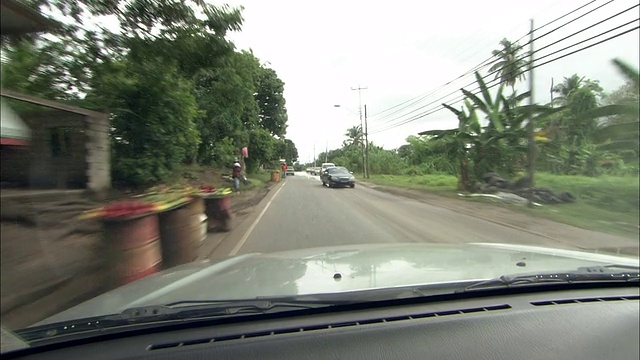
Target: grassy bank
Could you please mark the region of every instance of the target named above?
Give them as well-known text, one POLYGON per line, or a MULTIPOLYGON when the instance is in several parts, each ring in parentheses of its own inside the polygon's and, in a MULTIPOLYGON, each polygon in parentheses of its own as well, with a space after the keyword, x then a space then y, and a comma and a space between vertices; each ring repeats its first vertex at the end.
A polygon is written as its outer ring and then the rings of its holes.
MULTIPOLYGON (((531 209, 524 206, 510 205, 505 205, 517 211, 532 215, 546 218, 582 228, 637 238, 639 220, 639 177, 617 177, 607 176, 595 177, 573 176, 562 176, 543 173, 538 173, 536 179, 536 185, 550 188, 556 191, 569 191, 575 195, 578 201, 572 204, 549 205, 531 209)), ((455 176, 441 175, 418 175, 414 176, 392 175, 374 175, 368 180, 375 184, 416 189, 451 197, 457 197, 457 180, 455 176)))
POLYGON ((416 175, 412 176, 406 175, 371 175, 367 181, 375 184, 389 186, 395 186, 437 193, 441 195, 456 195, 457 179, 455 176, 447 175, 416 175))
MULTIPOLYGON (((227 187, 232 188, 233 184, 232 180, 226 178, 223 176, 231 176, 232 169, 207 167, 198 165, 184 165, 180 170, 175 172, 171 178, 166 181, 166 185, 188 185, 197 186, 206 184, 221 188, 227 187)), ((266 186, 270 180, 271 176, 270 172, 261 172, 247 174, 248 183, 241 183, 241 190, 250 190, 266 186)))
POLYGON ((271 172, 266 171, 260 172, 262 171, 246 175, 249 183, 241 185, 241 190, 245 189, 249 190, 263 187, 269 184, 271 179, 271 172))

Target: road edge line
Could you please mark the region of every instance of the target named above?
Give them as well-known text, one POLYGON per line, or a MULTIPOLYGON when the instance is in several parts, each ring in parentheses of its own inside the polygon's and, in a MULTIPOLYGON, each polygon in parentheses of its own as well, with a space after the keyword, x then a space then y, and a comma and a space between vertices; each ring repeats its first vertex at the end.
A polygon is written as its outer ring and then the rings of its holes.
POLYGON ((232 250, 229 254, 229 256, 235 256, 245 243, 259 222, 270 206, 273 201, 277 196, 284 186, 285 186, 286 182, 283 182, 282 184, 271 198, 267 203, 258 216, 251 225, 250 227, 240 240, 232 250))

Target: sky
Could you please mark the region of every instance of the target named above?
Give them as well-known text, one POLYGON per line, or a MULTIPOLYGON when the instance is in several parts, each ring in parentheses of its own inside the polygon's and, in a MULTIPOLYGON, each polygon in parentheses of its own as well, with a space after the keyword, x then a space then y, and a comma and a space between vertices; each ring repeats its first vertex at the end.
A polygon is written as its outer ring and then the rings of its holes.
MULTIPOLYGON (((297 147, 301 162, 311 162, 314 154, 341 146, 347 128, 360 124, 358 91, 351 89, 363 86, 361 94, 362 104, 367 106, 369 140, 388 149, 400 147, 407 137, 421 131, 456 127, 457 121, 451 112, 440 110, 397 127, 397 124, 423 113, 443 108, 439 105, 444 101, 459 108, 460 88, 475 90, 473 74, 459 78, 477 65, 488 59, 503 37, 524 44, 528 39, 530 19, 534 20, 535 36, 551 32, 534 42, 535 58, 541 63, 638 26, 638 0, 600 0, 594 1, 554 0, 516 1, 491 0, 481 1, 453 0, 442 2, 404 0, 371 2, 360 0, 311 2, 287 0, 234 0, 214 3, 245 7, 243 30, 229 35, 239 49, 252 49, 258 58, 276 71, 284 82, 288 121, 287 137, 293 140, 297 147), (547 57, 544 56, 629 22, 631 24, 547 57), (564 40, 559 40, 630 8, 622 14, 564 40), (586 7, 551 24, 537 28, 584 5, 586 7), (427 94, 415 104, 396 105, 427 94)), ((619 58, 639 68, 640 39, 638 29, 614 39, 534 69, 534 94, 536 102, 549 102, 552 78, 556 84, 574 73, 599 82, 606 92, 611 92, 624 83, 624 79, 611 64, 612 58, 619 58)), ((519 92, 527 90, 529 86, 528 78, 517 87, 519 92)), ((481 70, 482 75, 488 74, 487 67, 481 70)))

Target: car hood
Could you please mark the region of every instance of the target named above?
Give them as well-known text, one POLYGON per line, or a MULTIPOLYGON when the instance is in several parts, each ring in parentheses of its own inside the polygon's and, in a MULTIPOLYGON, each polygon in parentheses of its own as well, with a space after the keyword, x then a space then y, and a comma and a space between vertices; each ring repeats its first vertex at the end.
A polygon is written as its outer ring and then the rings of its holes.
POLYGON ((75 319, 119 313, 128 308, 152 305, 160 305, 185 300, 213 300, 254 299, 258 297, 276 297, 340 292, 487 279, 506 274, 572 270, 578 267, 611 263, 638 266, 638 259, 549 248, 503 244, 477 244, 460 245, 400 244, 339 246, 260 254, 246 254, 213 261, 200 261, 176 267, 115 289, 47 319, 33 326, 75 319))

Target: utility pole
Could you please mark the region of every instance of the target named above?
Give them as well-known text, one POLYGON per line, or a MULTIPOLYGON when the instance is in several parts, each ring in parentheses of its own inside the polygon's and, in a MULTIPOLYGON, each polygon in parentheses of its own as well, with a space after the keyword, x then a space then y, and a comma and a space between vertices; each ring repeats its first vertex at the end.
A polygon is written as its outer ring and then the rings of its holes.
MULTIPOLYGON (((362 108, 361 95, 361 91, 367 89, 367 87, 361 87, 359 84, 357 88, 351 88, 352 90, 357 91, 358 91, 359 103, 359 114, 361 125, 361 132, 364 132, 363 119, 362 108)), ((365 145, 363 142, 362 147, 362 152, 363 170, 363 174, 366 178, 368 175, 366 170, 365 159, 365 145)))
MULTIPOLYGON (((529 158, 528 175, 530 182, 530 189, 528 199, 528 206, 533 208, 534 189, 533 191, 536 157, 536 146, 534 136, 534 117, 533 110, 530 110, 530 118, 528 124, 528 142, 529 152, 528 156, 529 158)), ((530 97, 530 104, 534 105, 534 74, 533 69, 534 55, 534 20, 530 19, 530 48, 528 69, 529 75, 530 97)))
POLYGON ((314 143, 313 150, 313 159, 314 167, 316 167, 316 154, 315 145, 314 143))
POLYGON ((551 80, 550 95, 551 103, 551 107, 553 107, 554 95, 554 90, 553 92, 554 84, 554 79, 553 76, 551 80))
POLYGON ((325 163, 329 162, 328 161, 328 137, 326 140, 325 155, 325 163))
POLYGON ((369 161, 368 140, 368 135, 367 114, 367 106, 365 103, 364 108, 364 125, 365 151, 365 171, 366 177, 368 180, 369 176, 369 161))

